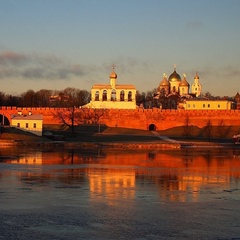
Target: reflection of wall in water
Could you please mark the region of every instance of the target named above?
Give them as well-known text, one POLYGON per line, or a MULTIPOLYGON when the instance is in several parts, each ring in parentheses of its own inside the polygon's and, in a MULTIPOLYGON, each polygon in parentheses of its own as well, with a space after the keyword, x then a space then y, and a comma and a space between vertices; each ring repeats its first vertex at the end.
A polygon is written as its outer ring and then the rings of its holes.
POLYGON ((11 160, 11 163, 24 164, 42 164, 42 152, 33 152, 31 153, 25 153, 21 154, 17 160, 11 160))
POLYGON ((93 198, 91 199, 98 201, 100 197, 101 198, 107 199, 107 200, 111 202, 112 201, 110 200, 123 198, 124 199, 130 199, 134 198, 135 194, 135 171, 133 170, 110 169, 109 169, 108 168, 104 169, 102 169, 98 171, 97 169, 89 169, 88 174, 90 190, 90 193, 93 198))
POLYGON ((156 186, 162 199, 168 199, 174 201, 187 201, 187 192, 191 193, 192 200, 198 199, 201 189, 210 184, 217 184, 228 190, 231 179, 240 179, 240 163, 239 158, 230 151, 228 155, 218 152, 213 154, 205 151, 195 153, 197 150, 186 152, 180 151, 170 152, 158 151, 146 152, 141 152, 107 151, 93 151, 93 154, 87 154, 81 151, 76 151, 58 152, 39 152, 22 155, 19 159, 18 163, 27 164, 79 164, 78 169, 71 169, 73 175, 79 180, 79 171, 85 172, 85 176, 88 180, 91 194, 99 197, 104 196, 109 199, 118 198, 120 193, 127 198, 132 198, 135 194, 135 188, 140 178, 142 182, 151 180, 156 186), (114 189, 121 189, 121 191, 114 191, 114 189), (174 194, 179 191, 183 194, 174 194))

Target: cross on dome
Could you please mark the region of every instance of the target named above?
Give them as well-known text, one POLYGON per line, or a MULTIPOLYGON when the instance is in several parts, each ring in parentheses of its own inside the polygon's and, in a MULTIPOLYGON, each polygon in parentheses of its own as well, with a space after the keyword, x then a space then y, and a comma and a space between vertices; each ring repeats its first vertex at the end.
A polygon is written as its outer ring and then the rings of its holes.
POLYGON ((112 68, 113 70, 109 77, 111 78, 109 79, 116 79, 117 78, 117 74, 115 73, 114 68, 117 66, 114 64, 113 63, 112 68))

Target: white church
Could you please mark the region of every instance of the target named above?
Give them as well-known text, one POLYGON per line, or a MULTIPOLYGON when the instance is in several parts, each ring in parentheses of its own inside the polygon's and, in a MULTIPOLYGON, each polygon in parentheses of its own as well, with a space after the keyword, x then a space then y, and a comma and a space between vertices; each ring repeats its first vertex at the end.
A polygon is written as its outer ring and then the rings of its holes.
POLYGON ((176 66, 174 66, 174 70, 172 74, 171 74, 168 79, 166 74, 163 74, 163 78, 159 85, 157 89, 158 91, 158 96, 165 96, 167 97, 171 95, 176 95, 176 94, 182 97, 185 96, 189 96, 189 92, 190 93, 196 97, 200 97, 202 90, 202 86, 200 82, 199 81, 199 77, 197 73, 197 71, 194 77, 194 81, 190 89, 190 85, 188 82, 186 78, 186 74, 183 74, 183 78, 178 74, 176 70, 176 66))
POLYGON ((96 84, 92 86, 91 91, 91 101, 87 104, 82 107, 84 107, 102 109, 135 109, 137 108, 136 101, 136 89, 134 85, 128 84, 117 84, 117 75, 114 70, 114 64, 113 66, 113 70, 111 74, 109 76, 110 80, 109 84, 96 84))

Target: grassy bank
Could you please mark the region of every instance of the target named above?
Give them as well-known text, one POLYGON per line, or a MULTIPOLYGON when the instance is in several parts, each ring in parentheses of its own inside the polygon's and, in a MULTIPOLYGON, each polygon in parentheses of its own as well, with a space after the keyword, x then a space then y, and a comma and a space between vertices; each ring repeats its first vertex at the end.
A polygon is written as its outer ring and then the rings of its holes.
MULTIPOLYGON (((145 130, 122 128, 110 128, 104 125, 80 125, 75 128, 73 133, 71 129, 58 125, 45 125, 43 132, 51 134, 55 136, 62 136, 63 141, 72 142, 147 142, 162 141, 154 135, 151 131, 145 130)), ((169 137, 173 139, 185 141, 204 141, 227 142, 231 142, 234 134, 238 133, 239 128, 223 128, 222 130, 216 127, 212 127, 208 129, 202 129, 195 127, 190 126, 188 130, 186 127, 177 127, 161 131, 157 131, 160 135, 169 137)), ((52 141, 49 137, 39 137, 27 132, 12 128, 4 128, 2 133, 0 139, 5 140, 12 140, 16 141, 20 140, 25 141, 34 141, 38 142, 45 141, 43 142, 52 141)))

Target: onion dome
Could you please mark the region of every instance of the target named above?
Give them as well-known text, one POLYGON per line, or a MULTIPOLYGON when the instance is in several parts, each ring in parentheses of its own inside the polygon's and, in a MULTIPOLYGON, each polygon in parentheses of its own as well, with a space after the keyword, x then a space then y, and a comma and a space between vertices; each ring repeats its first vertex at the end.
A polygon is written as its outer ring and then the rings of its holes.
POLYGON ((181 81, 181 79, 180 75, 176 72, 176 67, 174 67, 174 72, 169 76, 168 81, 173 82, 181 81))
POLYGON ((179 86, 187 86, 188 88, 189 84, 186 79, 186 75, 184 73, 183 78, 180 83, 179 86))
POLYGON ((110 79, 112 78, 117 79, 117 75, 114 71, 109 75, 110 79))
POLYGON ((113 70, 111 74, 109 75, 110 79, 117 79, 117 75, 114 70, 115 66, 113 63, 112 68, 113 70))
POLYGON ((198 73, 196 71, 196 74, 194 78, 195 79, 199 79, 198 73))
POLYGON ((163 78, 162 81, 161 81, 159 86, 169 86, 170 84, 168 80, 167 81, 167 77, 166 74, 163 74, 163 78))

